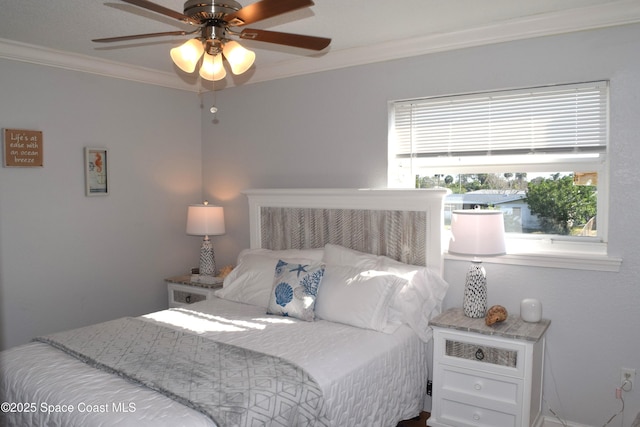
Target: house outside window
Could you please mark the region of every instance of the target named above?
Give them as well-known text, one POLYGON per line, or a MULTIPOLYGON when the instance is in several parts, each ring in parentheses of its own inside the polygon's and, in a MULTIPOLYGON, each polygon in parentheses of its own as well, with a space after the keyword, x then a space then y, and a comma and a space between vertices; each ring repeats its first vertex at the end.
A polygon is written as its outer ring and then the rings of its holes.
POLYGON ((423 188, 446 187, 452 192, 445 199, 445 227, 447 229, 452 210, 478 208, 500 209, 504 214, 508 254, 581 254, 607 256, 608 181, 607 166, 609 92, 608 81, 592 82, 389 102, 388 186, 392 188, 423 188))

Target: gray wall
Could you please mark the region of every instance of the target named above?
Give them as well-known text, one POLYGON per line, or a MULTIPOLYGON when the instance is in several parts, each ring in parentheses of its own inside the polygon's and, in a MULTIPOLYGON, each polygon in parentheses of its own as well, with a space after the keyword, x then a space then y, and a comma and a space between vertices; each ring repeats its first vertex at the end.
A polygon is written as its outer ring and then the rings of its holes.
MULTIPOLYGON (((487 264, 489 279, 489 304, 501 304, 517 315, 522 297, 537 297, 544 303, 544 316, 553 320, 548 335, 544 397, 558 414, 571 421, 591 425, 601 425, 621 408, 614 392, 620 377, 620 367, 636 368, 640 373, 640 262, 640 237, 636 216, 640 209, 640 199, 635 197, 640 187, 640 144, 640 54, 640 26, 636 25, 479 47, 345 69, 227 89, 215 95, 219 112, 215 119, 205 110, 203 117, 203 160, 204 194, 223 203, 227 213, 227 234, 217 240, 219 264, 232 263, 238 250, 249 245, 247 200, 240 192, 247 188, 292 187, 377 187, 386 186, 387 142, 387 100, 605 79, 611 79, 611 183, 610 254, 624 258, 620 273, 613 273, 487 264)), ((446 261, 445 277, 452 286, 445 302, 447 307, 460 306, 467 262, 446 261)), ((640 382, 626 396, 625 427, 640 409, 640 382)))
POLYGON ((30 341, 34 336, 128 315, 137 315, 167 307, 165 277, 182 273, 198 262, 199 238, 185 235, 186 206, 201 201, 201 136, 200 101, 195 94, 7 60, 0 60, 0 127, 43 131, 44 168, 0 168, 0 349, 30 341), (85 146, 107 147, 111 179, 111 194, 103 197, 84 197, 83 150, 85 146))

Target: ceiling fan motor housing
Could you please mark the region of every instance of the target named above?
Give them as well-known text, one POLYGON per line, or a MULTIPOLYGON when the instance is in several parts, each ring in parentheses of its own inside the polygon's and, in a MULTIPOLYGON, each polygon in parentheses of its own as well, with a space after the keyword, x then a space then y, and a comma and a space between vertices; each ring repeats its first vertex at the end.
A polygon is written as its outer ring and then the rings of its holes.
POLYGON ((187 0, 184 4, 184 15, 188 16, 196 20, 202 24, 208 21, 215 20, 221 20, 224 16, 238 11, 242 8, 241 4, 233 0, 187 0))

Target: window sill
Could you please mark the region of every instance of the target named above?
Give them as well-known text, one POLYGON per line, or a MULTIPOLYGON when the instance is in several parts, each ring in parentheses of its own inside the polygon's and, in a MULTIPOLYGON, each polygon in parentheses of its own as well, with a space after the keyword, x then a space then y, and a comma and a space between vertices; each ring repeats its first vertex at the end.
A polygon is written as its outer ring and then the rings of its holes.
MULTIPOLYGON (((487 263, 539 267, 567 269, 595 271, 615 272, 619 272, 622 262, 621 258, 598 254, 580 254, 538 253, 534 254, 528 253, 520 253, 516 254, 511 254, 495 257, 482 258, 483 263, 487 263)), ((454 255, 445 252, 445 259, 452 260, 468 260, 472 258, 454 255)))

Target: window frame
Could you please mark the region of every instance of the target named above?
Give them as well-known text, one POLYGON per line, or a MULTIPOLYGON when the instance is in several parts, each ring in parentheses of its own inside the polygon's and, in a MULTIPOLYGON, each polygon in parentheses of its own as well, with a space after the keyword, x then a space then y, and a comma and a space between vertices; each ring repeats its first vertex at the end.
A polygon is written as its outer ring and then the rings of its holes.
MULTIPOLYGON (((456 175, 462 173, 499 173, 512 171, 523 172, 589 172, 597 171, 598 175, 597 209, 598 225, 598 237, 582 237, 554 235, 529 235, 525 233, 507 233, 507 254, 499 257, 487 258, 484 262, 494 263, 605 271, 619 271, 621 259, 608 255, 609 193, 609 163, 607 153, 609 145, 609 81, 604 81, 584 83, 589 84, 595 83, 605 85, 606 131, 604 153, 581 157, 557 155, 527 156, 511 156, 508 163, 502 162, 507 156, 492 155, 476 156, 453 156, 433 158, 432 162, 437 169, 437 173, 456 175)), ((395 106, 420 99, 388 101, 388 186, 392 188, 408 188, 406 177, 402 186, 395 182, 398 161, 395 151, 395 106)), ((443 234, 443 250, 447 259, 467 259, 447 252, 449 234, 446 230, 443 234)), ((415 156, 408 156, 411 167, 408 177, 416 177, 413 163, 415 156)), ((535 90, 537 88, 523 88, 515 91, 535 90)), ((452 97, 469 96, 473 94, 450 95, 452 97)), ((566 85, 553 85, 544 88, 549 89, 566 85)), ((505 91, 490 91, 485 94, 499 93, 505 91)), ((438 96, 437 99, 445 99, 449 96, 438 96)))

